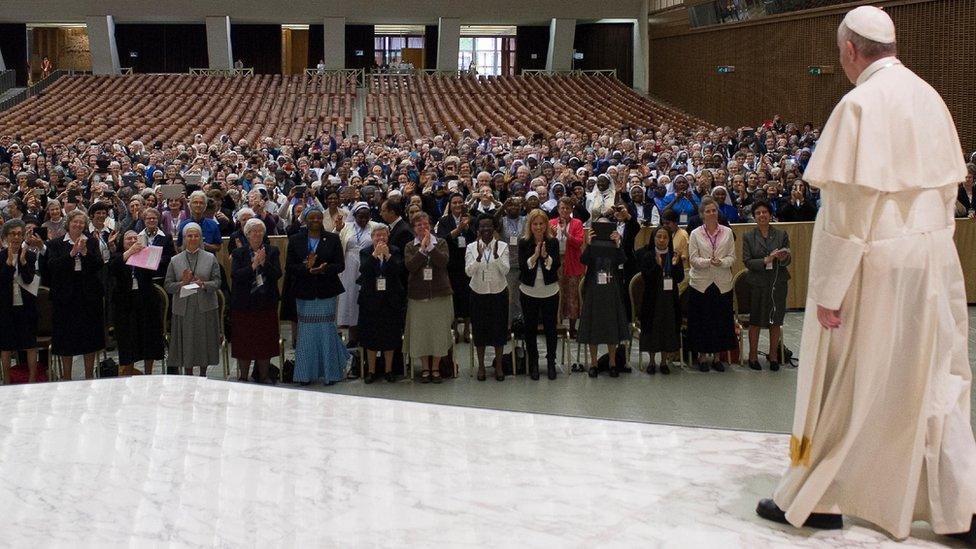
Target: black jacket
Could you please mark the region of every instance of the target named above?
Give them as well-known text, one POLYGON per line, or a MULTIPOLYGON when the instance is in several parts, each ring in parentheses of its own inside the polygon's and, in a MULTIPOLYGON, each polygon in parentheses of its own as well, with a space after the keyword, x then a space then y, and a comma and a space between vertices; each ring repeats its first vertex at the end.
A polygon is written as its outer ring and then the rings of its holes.
POLYGON ((557 239, 548 237, 545 240, 545 246, 548 256, 552 258, 552 265, 546 270, 543 259, 536 262, 535 268, 530 268, 528 264, 528 260, 535 252, 535 243, 534 239, 520 239, 518 243, 520 273, 519 278, 520 282, 529 286, 534 286, 537 275, 537 269, 542 269, 543 275, 543 280, 545 284, 551 284, 558 281, 558 271, 560 264, 559 244, 557 239))
POLYGON ((407 302, 406 288, 403 282, 403 277, 406 271, 403 262, 402 251, 391 245, 390 250, 391 257, 380 266, 380 261, 372 255, 374 248, 370 245, 360 251, 360 264, 359 277, 356 282, 360 287, 358 302, 360 309, 360 314, 369 313, 381 314, 385 312, 394 311, 400 312, 405 311, 407 302), (386 279, 386 289, 382 291, 376 291, 376 280, 381 275, 386 279))
POLYGON ((73 245, 62 238, 47 241, 46 264, 52 303, 56 305, 79 307, 89 306, 101 309, 104 292, 104 286, 100 278, 100 272, 105 266, 97 239, 88 235, 85 255, 80 256, 82 271, 75 271, 75 259, 69 255, 73 245))
POLYGON ((315 251, 316 259, 316 266, 324 263, 328 265, 318 274, 310 273, 304 264, 309 253, 308 246, 309 239, 307 228, 289 238, 286 266, 286 270, 292 278, 293 297, 300 300, 321 299, 334 297, 345 292, 338 274, 344 270, 344 256, 339 237, 333 233, 322 231, 321 238, 315 251))
MULTIPOLYGON (((658 289, 663 287, 665 268, 669 270, 673 285, 670 294, 673 302, 659 305, 674 307, 675 329, 680 327, 682 317, 681 313, 678 286, 684 279, 684 274, 682 261, 678 261, 676 265, 671 264, 659 266, 656 260, 657 256, 655 247, 653 242, 641 250, 639 262, 644 285, 644 290, 640 313, 640 319, 642 330, 653 330, 654 311, 657 306, 658 289)), ((673 255, 672 250, 671 254, 665 257, 668 262, 673 255)))
POLYGON ((238 247, 231 255, 231 274, 232 280, 230 306, 232 310, 259 310, 277 307, 279 297, 278 282, 282 275, 279 252, 276 247, 265 243, 266 262, 256 270, 252 270, 251 265, 253 253, 249 245, 238 247), (255 287, 254 283, 259 273, 263 279, 263 285, 255 287))
POLYGON ((405 248, 407 244, 412 241, 415 237, 408 221, 401 217, 398 222, 391 226, 390 230, 389 239, 391 253, 399 256, 402 261, 405 248), (396 248, 396 252, 393 252, 394 248, 396 248))
POLYGON ((165 279, 168 266, 173 256, 176 255, 175 245, 171 236, 160 229, 153 238, 149 239, 148 245, 163 247, 161 260, 158 269, 151 275, 155 279, 165 279))
MULTIPOLYGON (((8 250, 3 248, 0 252, 0 314, 8 314, 13 305, 13 288, 15 268, 7 266, 8 250)), ((36 256, 33 252, 27 251, 26 264, 19 266, 19 257, 15 260, 18 264, 17 268, 24 283, 29 285, 37 275, 35 270, 36 256)), ((23 289, 21 293, 24 310, 36 312, 36 297, 23 289)))

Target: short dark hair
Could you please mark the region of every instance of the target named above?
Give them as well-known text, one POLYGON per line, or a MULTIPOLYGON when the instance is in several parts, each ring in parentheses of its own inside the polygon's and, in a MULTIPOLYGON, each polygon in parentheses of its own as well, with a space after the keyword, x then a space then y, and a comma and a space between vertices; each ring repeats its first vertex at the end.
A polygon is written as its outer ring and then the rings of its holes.
POLYGON ((751 206, 751 212, 754 218, 756 211, 760 208, 766 208, 772 214, 772 209, 770 203, 766 200, 756 200, 751 206))

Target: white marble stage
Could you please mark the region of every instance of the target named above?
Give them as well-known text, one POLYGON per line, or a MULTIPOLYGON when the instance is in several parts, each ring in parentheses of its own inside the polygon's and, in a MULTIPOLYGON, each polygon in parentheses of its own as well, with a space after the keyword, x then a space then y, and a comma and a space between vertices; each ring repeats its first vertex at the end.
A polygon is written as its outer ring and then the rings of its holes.
MULTIPOLYGON (((687 428, 442 406, 337 395, 176 376, 148 376, 135 378, 0 387, 0 547, 521 547, 872 547, 895 542, 861 524, 832 532, 797 531, 762 521, 753 512, 757 499, 768 494, 786 460, 787 436, 687 428)), ((914 537, 898 547, 937 545, 914 537)), ((922 526, 915 534, 940 541, 922 526)))

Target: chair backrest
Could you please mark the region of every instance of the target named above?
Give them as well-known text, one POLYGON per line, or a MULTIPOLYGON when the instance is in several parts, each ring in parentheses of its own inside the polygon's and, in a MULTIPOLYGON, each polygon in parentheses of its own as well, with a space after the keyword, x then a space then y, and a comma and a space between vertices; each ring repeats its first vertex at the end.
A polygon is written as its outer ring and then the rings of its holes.
POLYGON ((688 295, 690 286, 686 286, 680 293, 679 298, 679 304, 683 323, 687 320, 688 316, 689 304, 689 299, 688 295))
POLYGON ((642 273, 637 273, 631 280, 629 286, 629 292, 631 303, 632 317, 632 321, 636 323, 640 320, 640 315, 643 303, 644 289, 644 282, 642 273))
POLYGON ((217 289, 218 308, 219 312, 218 317, 218 325, 219 333, 223 338, 224 334, 224 325, 225 303, 226 298, 223 292, 217 289))
POLYGON ((748 270, 744 269, 733 275, 733 311, 736 316, 748 313, 751 298, 750 295, 751 291, 747 276, 748 270), (743 308, 747 309, 743 313, 743 308))
POLYGON ((169 294, 159 285, 154 283, 153 288, 160 301, 160 311, 162 323, 162 327, 164 336, 168 333, 169 325, 167 321, 169 316, 169 294))
POLYGON ((53 328, 53 310, 48 287, 40 286, 38 290, 37 301, 38 324, 37 333, 37 337, 51 337, 53 328))

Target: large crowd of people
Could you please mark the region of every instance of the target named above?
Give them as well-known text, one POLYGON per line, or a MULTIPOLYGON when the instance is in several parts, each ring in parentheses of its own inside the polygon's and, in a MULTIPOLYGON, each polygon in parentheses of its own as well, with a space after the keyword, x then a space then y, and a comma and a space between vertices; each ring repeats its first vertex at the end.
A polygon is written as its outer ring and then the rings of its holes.
MULTIPOLYGON (((813 221, 818 213, 819 191, 805 184, 802 175, 820 134, 812 125, 785 124, 777 117, 755 128, 680 131, 665 125, 643 130, 626 127, 585 135, 569 131, 528 138, 464 130, 456 141, 438 135, 410 142, 403 135, 368 142, 346 133, 244 142, 221 136, 209 144, 199 135, 181 143, 110 142, 37 143, 22 136, 0 136, 0 207, 4 219, 0 260, 0 345, 5 380, 14 358, 30 367, 30 381, 37 379, 38 294, 48 288, 52 314, 51 342, 63 376, 70 378, 73 358, 83 355, 86 378, 93 375, 97 352, 110 344, 118 347, 121 373, 152 372, 154 363, 167 357, 168 366, 190 373, 218 363, 223 309, 226 305, 232 355, 238 362, 239 378, 269 381, 270 358, 278 355, 279 322, 293 322, 296 383, 341 381, 352 348, 365 347, 364 381, 375 382, 380 358, 389 381, 399 352, 420 364, 420 381, 439 383, 448 371, 440 367, 456 339, 471 341, 477 351, 477 379, 504 379, 503 350, 512 332, 524 340, 530 377, 540 378, 539 330, 544 334, 546 375, 555 379, 557 335, 561 329, 591 352, 585 369, 594 378, 604 369, 613 378, 626 368, 616 347, 631 338, 629 283, 638 274, 643 280, 640 351, 651 354, 647 373, 668 373, 682 340, 682 316, 687 316, 687 343, 701 371, 724 371, 723 353, 737 346, 732 310, 732 273, 746 267, 751 288, 749 366, 758 370, 758 329, 771 328, 770 369, 777 369, 790 259, 789 240, 770 222, 813 221), (153 270, 131 266, 130 258, 150 245, 161 249, 161 265, 153 270), (731 223, 758 223, 745 239, 743 257, 735 257, 731 223), (287 236, 286 254, 268 239, 287 236), (168 319, 159 315, 166 292, 170 305, 168 319), (600 346, 607 348, 606 366, 598 368, 600 346), (485 364, 485 348, 494 348, 495 363, 485 364), (638 245, 636 236, 646 227, 651 235, 638 245), (218 257, 224 248, 230 259, 223 267, 218 257), (687 313, 682 313, 682 292, 687 291, 687 313)), ((973 163, 960 186, 957 215, 974 216, 973 163)))

